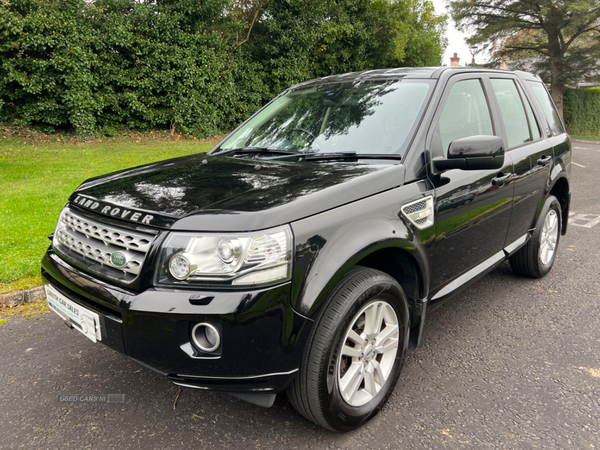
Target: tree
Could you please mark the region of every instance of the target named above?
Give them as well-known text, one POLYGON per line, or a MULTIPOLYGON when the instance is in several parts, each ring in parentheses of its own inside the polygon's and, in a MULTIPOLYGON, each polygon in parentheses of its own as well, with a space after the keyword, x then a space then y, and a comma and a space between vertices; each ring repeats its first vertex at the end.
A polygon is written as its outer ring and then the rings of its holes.
POLYGON ((65 129, 87 134, 102 132, 111 133, 118 128, 179 130, 206 136, 225 133, 282 90, 300 81, 338 73, 388 67, 429 65, 438 63, 442 53, 445 16, 436 16, 430 0, 0 0, 0 105, 0 123, 35 127, 48 132, 65 129))
MULTIPOLYGON (((430 0, 265 0, 261 4, 262 9, 253 27, 249 42, 249 58, 263 66, 263 72, 270 75, 266 82, 271 88, 271 96, 294 83, 312 78, 347 72, 381 68, 433 65, 439 64, 445 47, 444 37, 446 16, 437 16, 430 0)), ((260 0, 238 0, 252 3, 260 0)), ((251 24, 250 13, 245 23, 251 24)), ((252 7, 245 7, 250 12, 252 7)))
POLYGON ((373 3, 380 13, 380 27, 375 34, 378 40, 377 48, 371 54, 372 67, 427 66, 436 66, 441 64, 442 55, 447 43, 445 36, 447 16, 443 15, 436 15, 432 1, 413 0, 395 1, 380 0, 373 3))
POLYGON ((474 34, 468 41, 470 45, 482 44, 494 50, 494 55, 501 57, 505 55, 516 57, 536 57, 534 67, 544 81, 550 84, 552 97, 562 116, 563 104, 563 93, 568 86, 584 80, 589 81, 600 78, 600 0, 458 0, 450 2, 452 16, 461 31, 473 30, 474 34))

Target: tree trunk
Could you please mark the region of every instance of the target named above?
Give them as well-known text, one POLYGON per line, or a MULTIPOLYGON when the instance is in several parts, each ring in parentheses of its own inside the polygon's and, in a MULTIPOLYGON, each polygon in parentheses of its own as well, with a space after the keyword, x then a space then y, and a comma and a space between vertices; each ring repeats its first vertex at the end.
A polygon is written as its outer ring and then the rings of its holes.
POLYGON ((558 36, 558 31, 553 27, 548 30, 549 51, 550 79, 550 89, 551 95, 556 105, 559 115, 563 118, 563 97, 564 87, 559 80, 559 77, 561 73, 562 64, 561 64, 563 56, 558 36))
POLYGON ((563 112, 563 99, 564 87, 557 83, 552 83, 550 91, 551 95, 560 116, 564 121, 563 112))

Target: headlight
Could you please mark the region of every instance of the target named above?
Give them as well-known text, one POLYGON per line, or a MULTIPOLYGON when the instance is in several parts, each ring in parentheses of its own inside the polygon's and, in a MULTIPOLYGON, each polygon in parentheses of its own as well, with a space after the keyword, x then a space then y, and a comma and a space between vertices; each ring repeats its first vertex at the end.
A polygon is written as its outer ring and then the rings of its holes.
POLYGON ((206 233, 198 234, 194 233, 174 232, 169 235, 162 247, 159 268, 157 274, 157 283, 164 285, 182 285, 180 284, 251 286, 270 284, 290 279, 293 241, 289 226, 283 226, 259 232, 227 234, 206 233))

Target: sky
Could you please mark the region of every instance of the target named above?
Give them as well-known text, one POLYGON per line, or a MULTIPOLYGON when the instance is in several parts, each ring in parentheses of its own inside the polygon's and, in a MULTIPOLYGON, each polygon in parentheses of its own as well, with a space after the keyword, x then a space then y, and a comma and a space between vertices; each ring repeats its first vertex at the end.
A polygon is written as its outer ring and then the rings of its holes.
MULTIPOLYGON (((469 47, 465 41, 468 36, 462 33, 455 28, 454 23, 450 15, 446 5, 446 0, 432 0, 436 11, 439 14, 446 14, 449 16, 446 34, 448 41, 448 47, 447 47, 443 57, 443 65, 450 65, 450 57, 456 52, 460 58, 459 65, 471 64, 472 56, 470 52, 469 47)), ((481 63, 486 62, 481 54, 475 56, 475 63, 481 63)))

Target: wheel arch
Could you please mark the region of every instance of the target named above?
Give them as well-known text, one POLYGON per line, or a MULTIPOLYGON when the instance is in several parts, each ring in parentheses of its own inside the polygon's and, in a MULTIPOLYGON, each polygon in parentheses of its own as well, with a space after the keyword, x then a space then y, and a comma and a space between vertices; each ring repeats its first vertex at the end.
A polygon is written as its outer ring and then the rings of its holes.
MULTIPOLYGON (((391 276, 400 284, 409 302, 408 307, 412 323, 421 313, 421 300, 427 296, 427 282, 428 272, 426 268, 424 257, 421 253, 421 249, 412 243, 404 240, 395 239, 380 242, 376 244, 362 249, 340 264, 326 283, 321 288, 315 298, 311 299, 309 295, 301 295, 296 305, 302 314, 306 314, 311 319, 317 316, 331 293, 343 277, 355 267, 360 266, 378 270, 391 276)), ((312 283, 319 284, 314 277, 306 281, 308 286, 312 283)), ((310 291, 310 287, 305 285, 304 293, 310 291)))
POLYGON ((567 230, 569 210, 570 204, 570 193, 569 182, 566 175, 562 175, 555 180, 552 186, 549 191, 548 195, 552 195, 557 198, 561 206, 561 214, 562 218, 561 229, 561 235, 565 235, 567 230))
POLYGON ((426 290, 424 282, 424 275, 418 261, 410 252, 398 247, 386 247, 371 253, 370 253, 357 262, 355 266, 362 266, 378 270, 389 275, 399 283, 403 290, 409 302, 408 306, 411 322, 415 323, 417 317, 420 317, 420 311, 421 305, 419 301, 426 297, 426 290))

